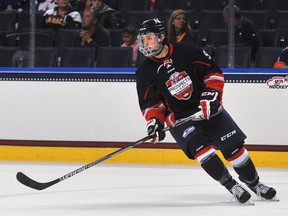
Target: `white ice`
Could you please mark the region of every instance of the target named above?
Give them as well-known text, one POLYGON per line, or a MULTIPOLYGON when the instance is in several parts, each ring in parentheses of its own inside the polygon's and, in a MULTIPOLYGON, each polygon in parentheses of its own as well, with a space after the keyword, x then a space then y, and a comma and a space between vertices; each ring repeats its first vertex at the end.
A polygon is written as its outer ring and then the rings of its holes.
MULTIPOLYGON (((11 162, 0 162, 0 216, 7 216, 86 216, 145 216, 186 216, 191 215, 208 216, 224 216, 228 215, 239 216, 288 216, 288 169, 268 168, 257 169, 262 181, 276 188, 280 202, 261 201, 252 193, 252 199, 256 205, 242 205, 235 202, 227 190, 214 181, 200 168, 195 166, 145 165, 129 165, 99 164, 72 177, 41 191, 34 190, 19 183, 16 179, 16 172, 21 171, 39 182, 47 182, 58 178, 80 167, 85 164, 71 163, 33 163, 11 162)), ((232 174, 236 179, 235 172, 229 167, 232 174)))

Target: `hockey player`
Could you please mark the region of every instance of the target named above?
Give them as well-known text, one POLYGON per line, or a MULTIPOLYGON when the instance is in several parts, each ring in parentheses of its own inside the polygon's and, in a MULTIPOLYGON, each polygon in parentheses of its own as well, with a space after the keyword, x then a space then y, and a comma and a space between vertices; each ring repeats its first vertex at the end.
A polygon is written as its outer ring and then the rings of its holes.
POLYGON ((173 126, 177 120, 181 120, 201 110, 204 121, 189 121, 176 127, 171 127, 170 132, 171 134, 188 158, 197 160, 201 166, 211 177, 222 185, 235 197, 238 202, 243 203, 250 202, 251 194, 230 175, 229 171, 215 152, 215 149, 219 149, 226 160, 232 164, 241 181, 245 183, 253 192, 263 199, 270 200, 274 198, 276 194, 276 190, 260 182, 258 174, 253 163, 244 146, 245 135, 229 115, 222 105, 222 98, 224 83, 224 77, 221 70, 206 52, 193 45, 169 44, 165 41, 164 23, 158 19, 152 19, 142 22, 138 35, 139 43, 139 49, 147 58, 137 70, 136 75, 137 90, 140 107, 143 115, 147 121, 147 131, 153 142, 160 141, 165 138, 164 125, 173 126))

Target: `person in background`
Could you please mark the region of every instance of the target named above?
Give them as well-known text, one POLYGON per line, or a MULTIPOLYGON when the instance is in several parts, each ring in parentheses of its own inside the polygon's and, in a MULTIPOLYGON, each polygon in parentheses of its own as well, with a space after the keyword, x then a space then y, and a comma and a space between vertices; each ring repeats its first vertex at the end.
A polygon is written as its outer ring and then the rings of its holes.
POLYGON ((80 29, 81 27, 81 17, 80 13, 72 9, 72 7, 70 4, 70 0, 56 0, 57 6, 52 9, 47 10, 43 15, 40 25, 40 27, 45 28, 52 28, 56 30, 60 28, 75 29, 80 29))
POLYGON ((30 0, 0 0, 0 10, 4 11, 18 11, 16 12, 28 11, 29 13, 30 4, 30 0))
POLYGON ((111 7, 112 8, 116 10, 118 9, 118 7, 119 1, 122 1, 120 0, 105 0, 105 3, 111 7))
POLYGON ((239 203, 248 203, 252 195, 245 188, 234 179, 225 165, 216 152, 216 148, 220 150, 226 161, 233 165, 234 171, 238 174, 238 178, 254 193, 262 199, 269 200, 273 200, 276 194, 276 190, 260 182, 258 173, 250 156, 244 145, 246 136, 226 110, 224 109, 222 99, 225 81, 224 76, 222 71, 207 53, 199 47, 193 44, 167 43, 165 39, 164 23, 158 19, 154 19, 146 20, 141 24, 138 36, 139 49, 147 58, 136 71, 136 84, 139 106, 143 116, 147 123, 147 133, 151 138, 152 142, 162 141, 165 137, 164 124, 171 127, 169 131, 179 146, 190 160, 197 160, 205 172, 231 193, 239 203), (200 113, 201 121, 186 121, 177 126, 177 122, 187 118, 196 113, 200 113))
POLYGON ((39 1, 38 10, 40 12, 47 12, 45 11, 53 9, 57 6, 56 1, 57 0, 41 0, 43 1, 39 1))
POLYGON ((106 46, 110 46, 111 44, 111 39, 109 31, 105 28, 99 23, 99 13, 96 11, 92 9, 88 10, 86 10, 83 15, 82 23, 82 27, 80 31, 76 34, 74 38, 75 40, 75 46, 80 47, 89 47, 106 46))
POLYGON ((132 25, 129 25, 124 28, 123 27, 122 35, 123 45, 122 43, 121 47, 131 47, 133 48, 132 65, 133 66, 137 65, 136 64, 137 57, 139 48, 139 45, 137 39, 137 33, 138 33, 136 28, 132 25))
MULTIPOLYGON (((262 39, 257 26, 254 22, 241 14, 240 8, 235 5, 234 4, 235 14, 235 45, 242 46, 251 46, 252 48, 252 59, 254 59, 255 60, 257 52, 258 47, 263 45, 262 39)), ((225 6, 222 12, 223 20, 224 23, 228 24, 229 18, 229 14, 228 12, 229 6, 225 6)))
POLYGON ((85 11, 90 9, 92 4, 92 0, 77 0, 75 4, 75 10, 76 10, 82 14, 84 14, 85 11))
POLYGON ((169 43, 193 43, 195 44, 196 43, 194 34, 191 31, 191 27, 187 20, 188 20, 187 13, 183 10, 179 9, 172 12, 168 21, 168 39, 169 43))
POLYGON ((281 52, 277 60, 274 64, 273 68, 288 68, 288 46, 284 48, 281 52))
POLYGON ((95 10, 99 13, 100 17, 100 18, 99 22, 106 28, 116 28, 118 25, 118 19, 115 13, 115 10, 111 8, 111 7, 104 3, 104 0, 92 0, 92 3, 91 8, 95 10))

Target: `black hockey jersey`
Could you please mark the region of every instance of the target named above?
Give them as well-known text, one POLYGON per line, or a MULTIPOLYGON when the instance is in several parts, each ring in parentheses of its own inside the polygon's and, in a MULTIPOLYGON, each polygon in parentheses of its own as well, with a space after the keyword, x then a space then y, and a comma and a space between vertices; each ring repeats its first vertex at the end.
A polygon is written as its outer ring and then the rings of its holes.
POLYGON ((206 52, 199 48, 193 45, 169 44, 169 55, 163 59, 147 58, 140 67, 136 70, 136 80, 138 97, 140 106, 142 113, 146 120, 153 118, 157 118, 163 122, 166 121, 167 125, 173 124, 176 120, 190 116, 199 110, 198 106, 200 101, 200 93, 206 88, 212 88, 216 90, 220 93, 219 101, 221 102, 224 84, 224 76, 221 70, 206 52))

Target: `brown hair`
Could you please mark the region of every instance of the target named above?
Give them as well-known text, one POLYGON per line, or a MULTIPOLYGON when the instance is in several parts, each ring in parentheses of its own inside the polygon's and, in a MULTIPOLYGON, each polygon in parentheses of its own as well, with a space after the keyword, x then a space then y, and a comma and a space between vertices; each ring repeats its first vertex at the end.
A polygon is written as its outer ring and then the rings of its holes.
POLYGON ((136 28, 132 25, 128 25, 124 27, 122 31, 122 37, 124 33, 128 33, 127 34, 132 36, 134 42, 135 40, 136 42, 138 32, 136 28))
POLYGON ((187 32, 191 31, 191 27, 189 23, 188 22, 188 18, 187 14, 184 10, 178 9, 179 10, 174 10, 170 16, 169 20, 168 21, 168 27, 167 25, 168 31, 168 39, 170 43, 176 43, 176 32, 173 24, 172 23, 178 15, 183 14, 185 15, 186 19, 186 25, 183 30, 183 32, 187 32))

